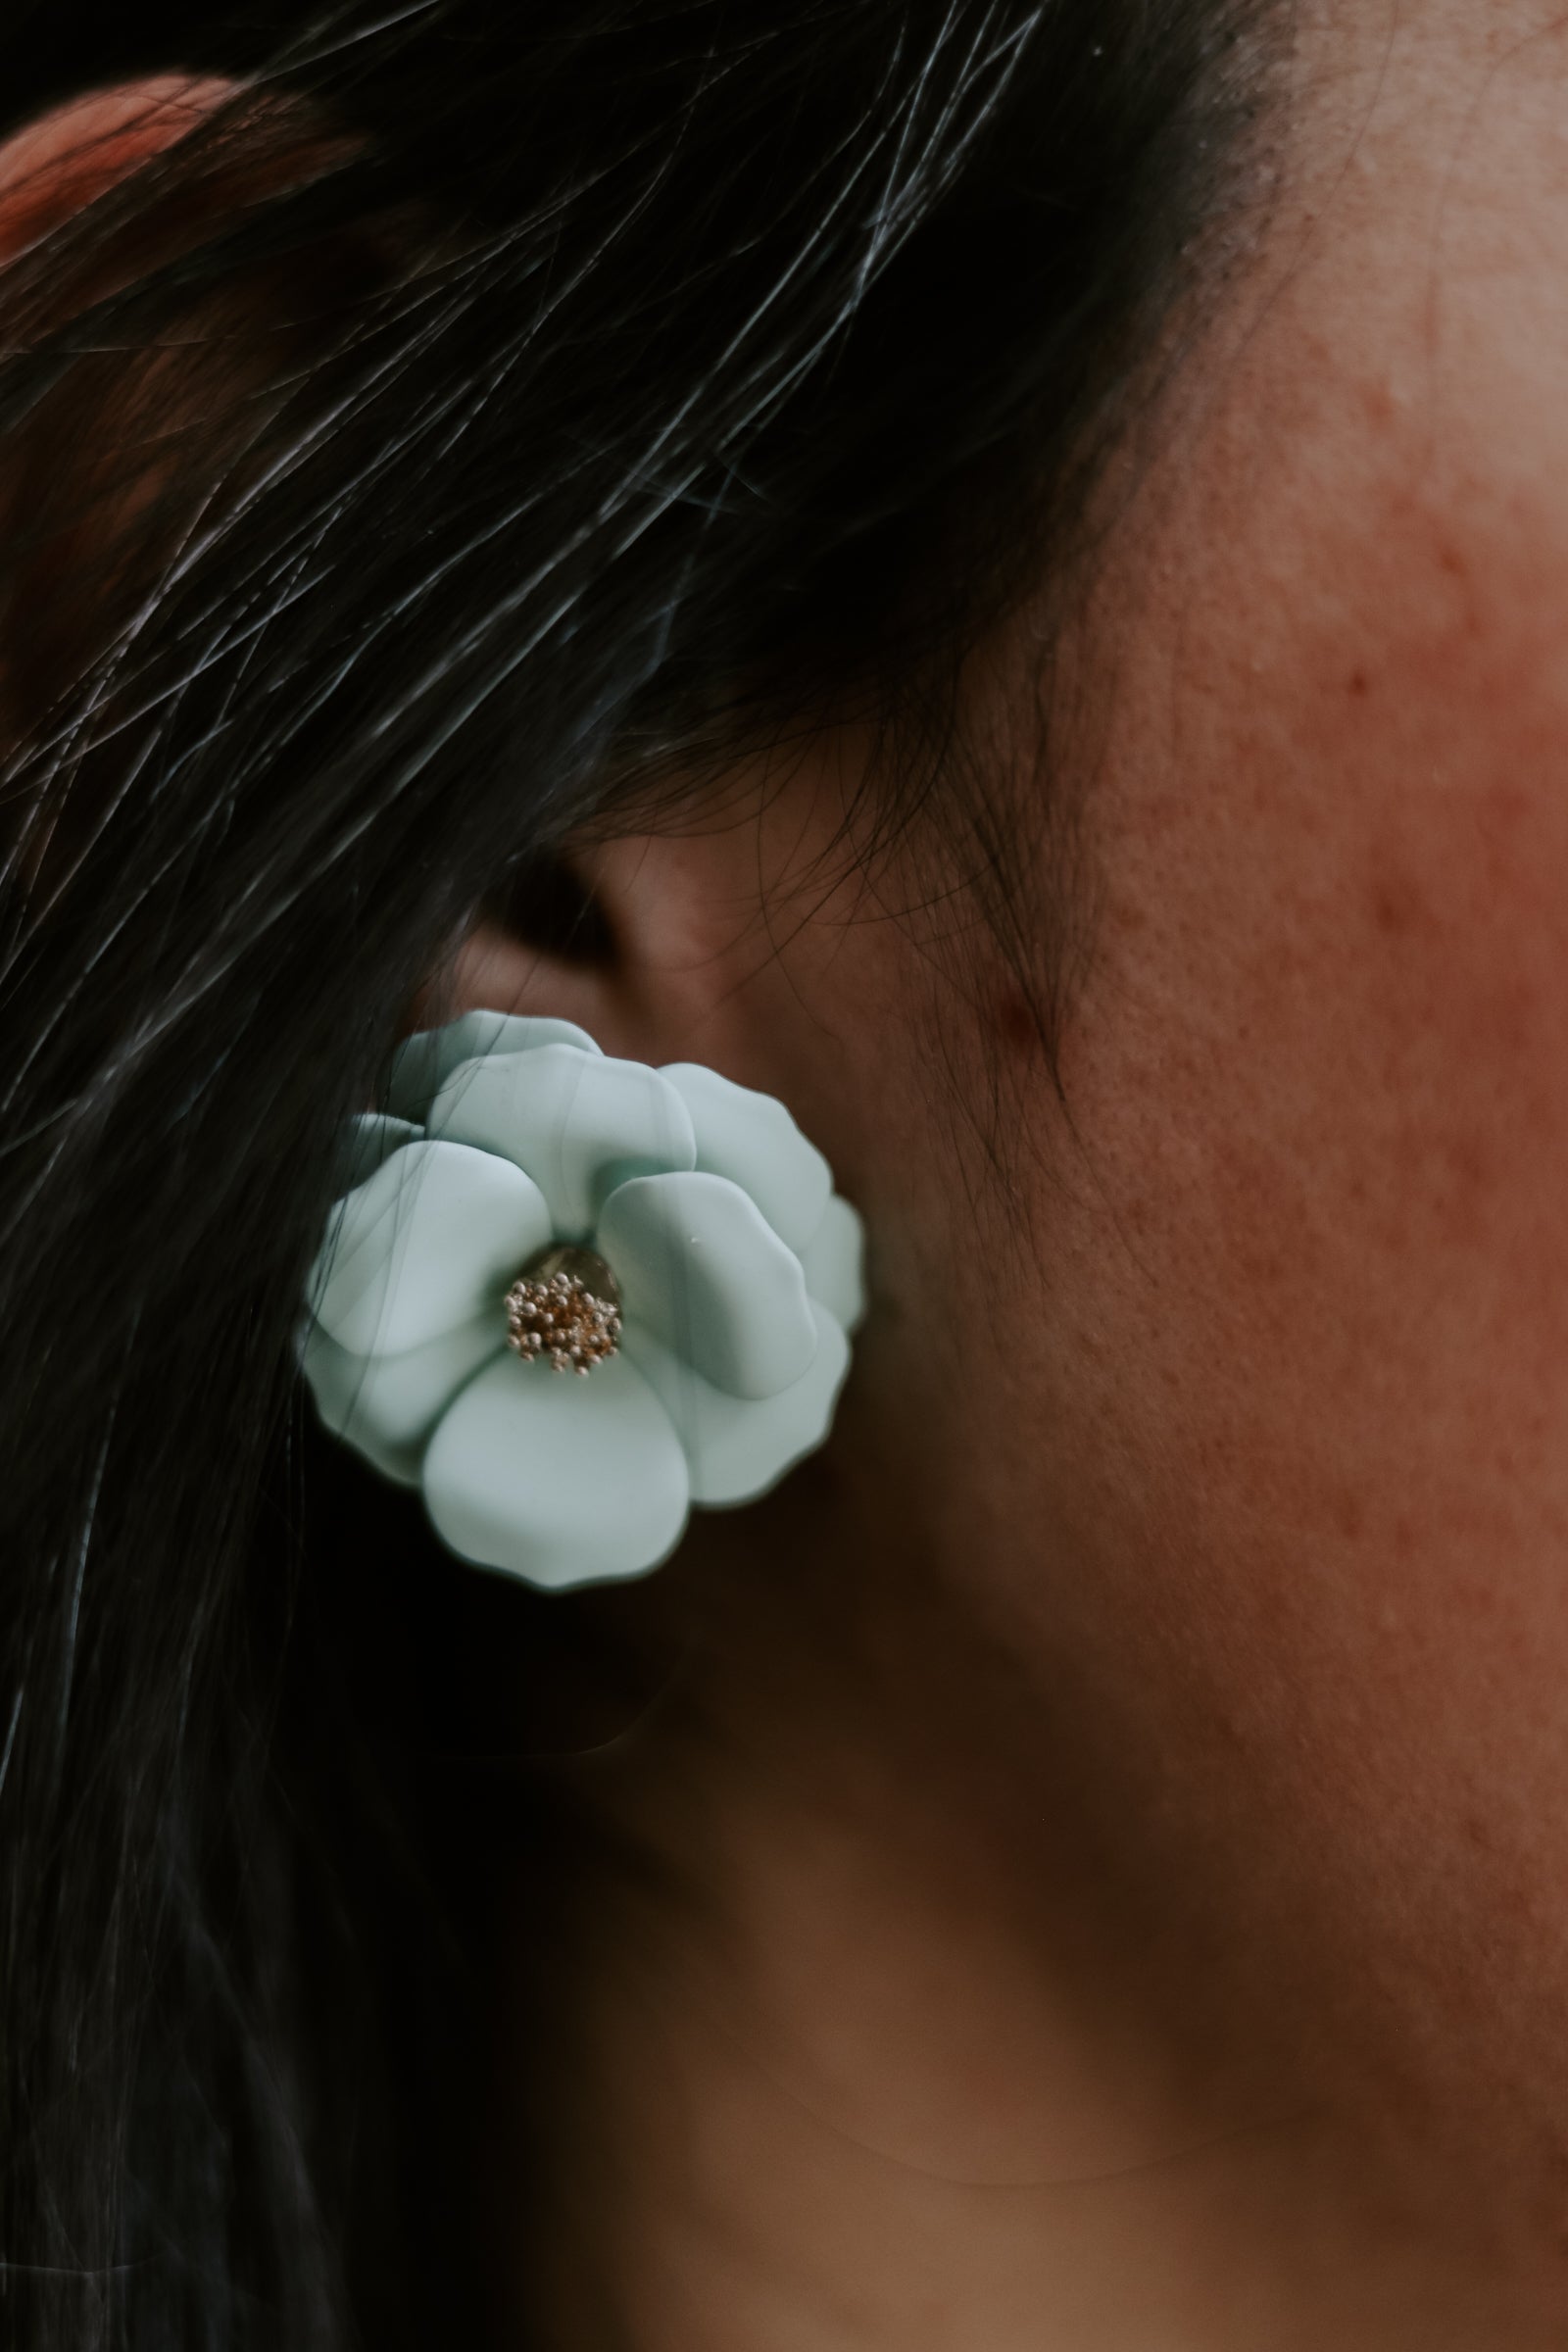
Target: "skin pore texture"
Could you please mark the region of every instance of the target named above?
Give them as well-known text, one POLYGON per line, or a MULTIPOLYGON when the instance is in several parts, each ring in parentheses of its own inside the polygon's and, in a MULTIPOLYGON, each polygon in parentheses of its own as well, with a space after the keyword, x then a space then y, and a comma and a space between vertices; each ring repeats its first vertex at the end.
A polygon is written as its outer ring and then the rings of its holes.
MULTIPOLYGON (((707 1522, 646 1591, 582 1604, 656 1664, 649 1711, 550 1776, 565 1861, 520 1889, 504 1981, 495 2199, 508 2293, 551 2345, 690 2352, 1387 2352, 1560 2345, 1568 2320, 1568 32, 1546 6, 1378 6, 1303 15, 1294 74, 1294 153, 1267 235, 1165 407, 1156 446, 1109 487, 1118 516, 1058 665, 1082 685, 1052 736, 1053 795, 1079 810, 1076 896, 1089 917, 1054 1087, 1005 960, 953 906, 909 912, 891 868, 824 890, 819 859, 855 776, 852 745, 822 745, 776 767, 763 813, 583 855, 618 952, 603 964, 559 965, 481 932, 462 958, 461 997, 578 1017, 614 1053, 702 1058, 787 1101, 868 1218, 875 1302, 833 1446, 763 1506, 707 1522)), ((1058 894, 1024 849, 1014 889, 1055 914, 1058 894)))
MULTIPOLYGON (((1299 14, 1283 193, 1146 440, 1105 487, 1114 525, 1059 653, 1049 796, 1075 818, 1069 906, 1023 754, 1014 904, 1033 929, 1082 934, 1055 1084, 1012 967, 963 898, 933 900, 917 858, 831 880, 858 747, 829 740, 734 781, 721 817, 582 853, 616 954, 562 964, 482 930, 460 958, 459 999, 578 1018, 613 1053, 704 1060, 787 1102, 868 1220, 874 1302, 832 1446, 760 1507, 706 1520, 646 1588, 560 1603, 561 1619, 639 1660, 646 1709, 585 1704, 539 1787, 555 1835, 515 1886, 515 1932, 498 1960, 494 2145, 482 2167, 497 2256, 497 2341, 593 2352, 1543 2352, 1568 2329, 1568 35, 1544 0, 1335 0, 1299 14)), ((980 734, 1004 733, 1040 633, 1027 613, 973 675, 980 734)), ((61 118, 0 174, 0 236, 34 234, 61 118)), ((122 168, 111 98, 101 161, 122 168)))

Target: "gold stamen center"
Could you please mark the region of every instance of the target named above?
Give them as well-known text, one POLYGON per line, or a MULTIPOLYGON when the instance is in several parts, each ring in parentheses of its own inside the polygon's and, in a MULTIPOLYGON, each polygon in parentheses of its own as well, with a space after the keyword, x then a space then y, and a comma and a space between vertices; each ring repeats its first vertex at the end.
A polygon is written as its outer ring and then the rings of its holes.
POLYGON ((509 1346, 527 1361, 547 1355, 556 1370, 585 1374, 616 1353, 622 1322, 618 1287, 608 1264, 595 1251, 554 1245, 531 1259, 506 1296, 509 1346))

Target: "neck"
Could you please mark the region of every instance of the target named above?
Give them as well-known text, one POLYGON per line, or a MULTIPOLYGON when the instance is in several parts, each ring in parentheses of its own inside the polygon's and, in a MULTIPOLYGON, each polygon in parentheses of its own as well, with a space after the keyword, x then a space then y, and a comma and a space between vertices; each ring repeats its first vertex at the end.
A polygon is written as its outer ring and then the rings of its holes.
POLYGON ((1252 1939, 1191 1870, 1160 1865, 1158 1820, 1098 1782, 1092 1737, 1066 1697, 1048 1709, 902 1550, 886 1576, 811 1560, 805 1508, 741 1562, 698 1557, 660 1597, 689 1629, 675 1676, 642 1726, 567 1774, 565 1863, 545 1887, 531 1863, 508 1973, 529 1978, 517 2097, 532 2157, 510 2190, 529 2219, 512 2283, 546 2341, 581 2352, 1032 2352, 1058 2340, 1082 2352, 1237 2352, 1323 2344, 1380 2352, 1554 2341, 1497 2282, 1508 2260, 1476 2204, 1423 2177, 1399 2130, 1358 2094, 1288 1964, 1236 1947, 1252 1939))

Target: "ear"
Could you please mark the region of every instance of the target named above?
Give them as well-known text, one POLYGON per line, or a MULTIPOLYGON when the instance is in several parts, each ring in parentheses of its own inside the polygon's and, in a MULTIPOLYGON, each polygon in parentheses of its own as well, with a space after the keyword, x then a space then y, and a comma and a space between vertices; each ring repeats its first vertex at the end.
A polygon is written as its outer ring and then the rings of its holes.
MULTIPOLYGON (((892 915, 853 838, 857 747, 830 736, 763 769, 732 776, 700 813, 675 814, 660 828, 577 846, 503 879, 459 955, 446 1006, 555 1015, 578 1022, 608 1053, 653 1063, 694 1059, 784 1101, 830 1156, 856 1156, 858 1133, 897 1061, 895 1031, 908 1031, 915 991, 930 983, 908 929, 892 915)), ((433 994, 420 1017, 437 1017, 433 994)))

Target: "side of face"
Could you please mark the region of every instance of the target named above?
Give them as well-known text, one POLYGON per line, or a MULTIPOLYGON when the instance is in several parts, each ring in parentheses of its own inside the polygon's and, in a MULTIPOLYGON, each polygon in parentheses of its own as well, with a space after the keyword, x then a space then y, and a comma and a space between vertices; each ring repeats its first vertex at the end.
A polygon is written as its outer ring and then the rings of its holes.
MULTIPOLYGON (((1285 2078, 1327 2101, 1489 2137, 1494 2174, 1555 2180, 1568 2072, 1552 2027, 1568 1961, 1568 37, 1542 7, 1327 9, 1302 29, 1292 160, 1258 256, 1191 365, 1065 652, 1093 722, 1053 734, 1054 795, 1074 812, 1087 943, 1054 1078, 1002 957, 862 878, 823 884, 844 780, 809 753, 774 780, 760 823, 607 848, 593 871, 623 950, 612 978, 521 962, 483 935, 466 952, 464 994, 578 1017, 613 1052, 707 1060, 788 1101, 869 1219, 876 1302, 838 1442, 806 1497, 746 1516, 749 1559, 781 1543, 797 1592, 807 1532, 839 1642, 856 1578, 868 1580, 866 1650, 897 1651, 904 1622, 958 1624, 1004 1663, 1009 1708, 986 1719, 1095 1901, 1137 1923, 1152 1986, 1170 1988, 1195 2041, 1272 2036, 1285 2078)), ((920 1664, 911 1633, 893 1672, 928 1736, 962 1642, 920 1664)), ((1043 933, 1060 912, 1054 860, 1018 876, 1019 906, 1043 933)))
POLYGON ((1335 11, 1301 58, 1302 184, 1282 208, 1254 286, 1220 328, 1086 622, 1087 660, 1104 662, 1106 730, 1080 784, 1100 901, 1092 954, 1064 1045, 1065 1123, 1040 1102, 1030 1232, 1041 1296, 1001 1405, 976 1377, 958 1452, 985 1459, 987 1424, 1009 1433, 971 1507, 988 1515, 969 1555, 987 1607, 1053 1694, 1066 1689, 1095 1767, 1190 1888, 1191 1915, 1229 1922, 1240 2002, 1301 2003, 1300 2032, 1323 2034, 1314 2074, 1454 2116, 1507 2111, 1524 2146, 1554 2138, 1567 2085, 1555 2022, 1568 1956, 1568 36, 1542 12, 1376 11, 1357 36, 1335 11))

